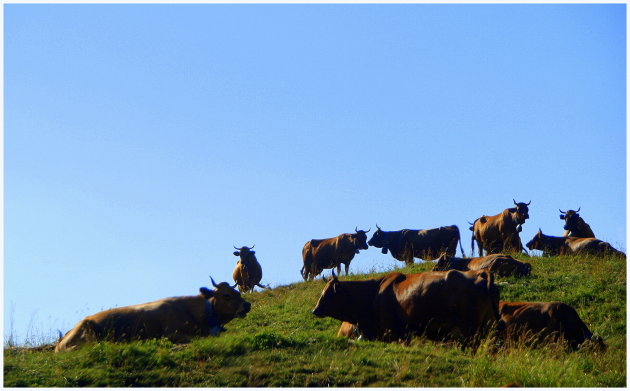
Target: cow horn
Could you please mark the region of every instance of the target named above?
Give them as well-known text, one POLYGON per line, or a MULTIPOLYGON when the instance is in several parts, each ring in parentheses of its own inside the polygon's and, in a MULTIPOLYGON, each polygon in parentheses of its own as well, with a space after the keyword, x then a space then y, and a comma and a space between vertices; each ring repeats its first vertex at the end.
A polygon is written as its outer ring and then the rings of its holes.
POLYGON ((517 201, 516 203, 515 199, 513 199, 514 205, 517 205, 517 201))
POLYGON ((581 207, 579 207, 577 211, 576 212, 576 213, 580 211, 581 207))
POLYGON ((215 282, 211 276, 209 276, 211 280, 212 284, 215 288, 218 288, 218 286, 215 282))
POLYGON ((233 284, 235 285, 229 286, 233 289, 235 289, 237 287, 238 283, 233 284))
POLYGON ((377 225, 379 224, 375 224, 377 228, 377 230, 381 230, 381 228, 377 225))
POLYGON ((531 199, 530 202, 529 202, 525 205, 529 206, 531 203, 531 199))
POLYGON ((249 248, 250 250, 254 248, 255 246, 255 244, 249 248))
POLYGON ((233 246, 236 250, 240 250, 240 248, 237 248, 237 247, 233 245, 233 246))
POLYGON ((371 228, 371 227, 366 231, 364 232, 366 233, 370 232, 371 228))
POLYGON ((565 212, 560 209, 559 208, 560 213, 565 214, 567 213, 565 212))

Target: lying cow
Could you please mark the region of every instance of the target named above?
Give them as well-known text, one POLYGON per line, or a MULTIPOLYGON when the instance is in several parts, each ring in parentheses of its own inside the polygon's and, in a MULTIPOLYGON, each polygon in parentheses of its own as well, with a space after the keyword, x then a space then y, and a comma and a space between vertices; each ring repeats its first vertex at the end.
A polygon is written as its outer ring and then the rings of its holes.
POLYGON ((569 236, 574 237, 590 238, 594 238, 595 235, 588 224, 580 217, 579 212, 581 208, 576 211, 572 210, 568 210, 565 212, 559 210, 561 214, 560 219, 565 221, 564 227, 565 231, 563 235, 565 237, 569 236))
POLYGON ((379 278, 360 281, 339 281, 335 275, 328 281, 312 313, 318 317, 331 317, 355 325, 358 333, 368 340, 378 339, 386 341, 407 339, 413 335, 424 334, 428 339, 441 340, 447 338, 458 338, 462 343, 462 349, 472 342, 475 337, 482 334, 499 321, 498 305, 499 297, 492 273, 475 271, 463 272, 452 270, 447 272, 428 272, 412 274, 391 273, 379 278))
POLYGON ((86 317, 60 339, 55 346, 55 352, 71 350, 87 342, 100 340, 117 341, 126 341, 140 339, 167 338, 174 342, 186 342, 196 336, 215 336, 225 330, 222 326, 236 317, 245 317, 250 308, 250 303, 243 300, 239 292, 225 282, 217 285, 211 278, 214 289, 200 288, 200 294, 196 296, 173 297, 142 304, 111 309, 86 317))
POLYGON ((318 275, 325 269, 337 268, 339 274, 341 270, 341 264, 345 264, 345 273, 348 274, 350 263, 356 254, 361 250, 368 250, 367 239, 367 231, 359 230, 355 226, 355 234, 350 234, 346 233, 333 238, 323 239, 313 239, 305 243, 302 250, 303 266, 300 272, 305 281, 314 278, 318 275))
POLYGON ((233 254, 241 257, 237 263, 233 272, 233 279, 237 284, 240 292, 253 292, 255 286, 266 289, 264 288, 268 288, 260 284, 262 277, 262 269, 255 255, 255 251, 252 251, 255 245, 250 248, 243 245, 240 249, 233 246, 236 250, 233 254))
POLYGON ((469 229, 474 232, 471 241, 471 248, 474 255, 474 243, 477 242, 478 246, 479 256, 483 256, 483 249, 488 254, 508 252, 516 252, 520 253, 522 250, 522 244, 519 235, 522 229, 522 225, 529 218, 528 207, 531 203, 516 202, 513 198, 515 208, 507 208, 502 213, 492 216, 483 216, 477 219, 472 223, 469 229))
POLYGON ((608 243, 595 238, 560 237, 544 235, 540 229, 538 232, 526 245, 530 250, 541 250, 545 256, 564 255, 593 255, 598 256, 613 255, 625 258, 626 255, 622 252, 615 249, 608 243))
POLYGON ((475 270, 484 270, 495 273, 500 276, 508 276, 513 275, 518 277, 531 275, 531 264, 526 262, 519 261, 508 255, 500 254, 495 254, 484 257, 470 258, 457 258, 442 254, 436 261, 433 271, 444 271, 453 269, 462 271, 475 270))
POLYGON ((443 251, 454 257, 456 252, 458 241, 460 244, 460 250, 464 253, 461 243, 459 230, 456 225, 446 226, 430 229, 417 230, 405 229, 398 231, 383 231, 377 224, 377 229, 369 241, 367 245, 381 248, 384 255, 389 251, 394 258, 407 264, 413 263, 414 257, 426 260, 436 259, 443 251))
POLYGON ((514 341, 523 341, 530 343, 537 341, 556 341, 562 339, 568 342, 570 347, 575 349, 587 340, 591 340, 601 347, 605 347, 600 337, 594 337, 577 313, 571 306, 561 302, 506 302, 500 301, 499 308, 501 318, 505 324, 504 334, 506 339, 514 341))

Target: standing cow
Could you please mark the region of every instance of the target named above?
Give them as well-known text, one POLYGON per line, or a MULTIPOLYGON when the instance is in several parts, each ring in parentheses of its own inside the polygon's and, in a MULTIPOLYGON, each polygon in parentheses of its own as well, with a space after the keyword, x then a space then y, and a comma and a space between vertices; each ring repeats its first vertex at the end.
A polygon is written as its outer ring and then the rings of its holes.
POLYGON ((325 269, 337 268, 339 274, 341 270, 341 264, 345 264, 345 274, 348 275, 349 265, 355 254, 359 254, 359 250, 368 249, 366 233, 370 231, 359 230, 355 227, 355 234, 342 234, 334 238, 322 239, 312 239, 305 244, 302 251, 303 263, 301 273, 305 281, 313 278, 318 275, 325 269))
POLYGON ((446 272, 428 272, 413 274, 391 273, 379 278, 357 281, 341 281, 335 276, 328 281, 312 313, 318 317, 330 317, 356 326, 356 330, 352 330, 351 326, 345 325, 342 335, 352 331, 369 340, 393 341, 421 334, 432 340, 442 340, 448 338, 458 338, 462 343, 462 349, 472 342, 476 336, 490 329, 494 324, 501 326, 498 309, 499 296, 492 273, 475 271, 463 272, 453 270, 446 272))
POLYGON ((541 250, 545 256, 564 255, 573 255, 577 254, 603 256, 608 255, 612 255, 626 258, 624 253, 615 249, 608 243, 595 238, 560 237, 544 235, 540 229, 536 235, 525 245, 531 250, 541 250))
POLYGON ((236 250, 233 254, 240 257, 233 272, 233 279, 237 284, 240 292, 253 292, 255 286, 266 288, 266 287, 260 284, 262 277, 262 269, 255 255, 255 251, 252 251, 255 245, 250 248, 244 246, 240 248, 233 246, 236 250))
POLYGON ((171 297, 147 303, 116 308, 100 312, 85 318, 59 340, 55 347, 55 352, 71 350, 87 342, 104 340, 115 341, 126 341, 139 339, 166 338, 174 342, 186 342, 196 336, 215 336, 224 330, 223 325, 236 317, 245 317, 250 309, 250 303, 246 302, 236 290, 225 282, 217 284, 211 279, 215 290, 210 290, 204 287, 200 288, 200 294, 196 296, 171 297))
POLYGON ((474 255, 474 243, 477 242, 479 250, 479 257, 483 256, 483 250, 485 250, 487 255, 497 253, 521 252, 523 247, 518 233, 522 230, 521 226, 529 218, 528 207, 532 202, 525 203, 513 201, 516 207, 506 209, 500 214, 492 216, 483 216, 474 221, 469 229, 474 232, 471 241, 471 247, 474 255))
POLYGON ((560 219, 565 221, 564 229, 565 231, 563 235, 565 237, 573 237, 590 238, 594 238, 595 236, 589 225, 588 225, 578 213, 581 208, 576 211, 572 210, 568 210, 565 212, 559 209, 561 214, 560 219))
POLYGON ((376 225, 377 229, 370 240, 368 241, 368 245, 380 248, 383 254, 386 254, 388 250, 394 258, 407 264, 412 264, 414 257, 426 260, 436 259, 441 253, 445 252, 449 255, 454 256, 456 252, 458 241, 460 244, 460 250, 464 253, 461 245, 459 229, 456 225, 446 226, 433 229, 421 230, 414 230, 406 229, 398 231, 384 231, 376 225))

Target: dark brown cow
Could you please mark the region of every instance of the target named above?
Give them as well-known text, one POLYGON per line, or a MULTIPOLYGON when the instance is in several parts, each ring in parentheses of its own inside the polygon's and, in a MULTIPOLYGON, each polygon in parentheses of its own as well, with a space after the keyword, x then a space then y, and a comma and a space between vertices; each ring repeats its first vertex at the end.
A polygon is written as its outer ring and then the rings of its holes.
POLYGON ((605 346, 599 337, 594 337, 577 313, 571 306, 561 302, 506 302, 500 301, 499 308, 501 318, 505 324, 504 336, 506 340, 524 342, 528 344, 543 341, 556 341, 562 339, 568 342, 570 347, 574 349, 578 348, 585 340, 592 340, 601 347, 605 346))
POLYGON ((424 334, 430 339, 439 340, 450 338, 456 338, 463 342, 462 348, 489 329, 494 323, 499 321, 498 306, 499 296, 492 273, 475 271, 463 272, 452 270, 447 272, 428 272, 412 274, 391 273, 379 278, 360 281, 339 281, 335 276, 328 281, 313 311, 314 315, 320 317, 331 317, 355 325, 359 334, 370 340, 375 339, 389 341, 409 338, 414 335, 424 334))
POLYGON ((363 249, 368 249, 366 233, 370 231, 357 230, 355 227, 355 234, 342 234, 336 237, 327 239, 312 239, 305 244, 302 251, 303 263, 301 273, 305 281, 313 278, 318 275, 325 269, 337 268, 339 274, 341 270, 341 264, 345 264, 345 273, 348 274, 350 262, 359 251, 363 249))
POLYGON ((237 284, 240 292, 252 292, 255 286, 263 288, 268 288, 260 284, 262 277, 262 269, 255 255, 255 251, 252 251, 255 245, 250 248, 244 246, 240 248, 233 246, 236 250, 233 254, 240 257, 233 272, 233 279, 237 284))
POLYGON ((508 255, 500 254, 493 254, 485 257, 469 258, 461 258, 451 257, 443 253, 436 261, 433 271, 444 271, 453 269, 462 271, 475 270, 484 270, 495 273, 500 276, 527 276, 531 274, 531 264, 526 262, 519 261, 508 255))
POLYGON ((477 242, 479 250, 479 257, 483 256, 483 250, 486 250, 486 255, 495 253, 516 252, 520 253, 523 248, 519 235, 522 226, 529 217, 528 210, 528 206, 532 203, 518 203, 513 199, 515 207, 506 209, 500 214, 492 216, 483 216, 474 221, 469 229, 474 232, 471 241, 471 247, 474 255, 474 243, 477 242))
POLYGON ((463 255, 464 253, 461 243, 459 230, 456 225, 446 226, 432 229, 420 230, 414 230, 406 229, 398 231, 383 231, 377 224, 377 229, 370 240, 368 241, 368 245, 380 248, 383 254, 386 254, 388 250, 394 258, 407 264, 413 263, 414 257, 426 260, 436 259, 442 252, 446 252, 448 255, 455 256, 458 241, 463 255))
POLYGON ((111 309, 86 317, 56 343, 55 352, 71 350, 87 342, 103 340, 116 341, 126 341, 140 339, 167 338, 174 342, 186 342, 196 336, 215 336, 224 330, 223 325, 236 317, 245 317, 250 308, 250 303, 243 300, 239 292, 225 282, 217 284, 212 280, 214 290, 201 287, 199 295, 167 298, 147 303, 111 309))
POLYGON ((595 236, 589 225, 588 225, 578 213, 581 208, 576 211, 572 210, 568 210, 565 212, 559 210, 561 214, 560 219, 565 221, 564 227, 565 231, 563 235, 565 237, 575 237, 590 238, 594 238, 595 236))
POLYGON ((560 237, 544 235, 540 229, 538 232, 526 245, 530 250, 541 250, 545 256, 562 255, 594 255, 598 256, 613 255, 621 257, 625 257, 624 253, 615 249, 608 243, 595 238, 560 237))

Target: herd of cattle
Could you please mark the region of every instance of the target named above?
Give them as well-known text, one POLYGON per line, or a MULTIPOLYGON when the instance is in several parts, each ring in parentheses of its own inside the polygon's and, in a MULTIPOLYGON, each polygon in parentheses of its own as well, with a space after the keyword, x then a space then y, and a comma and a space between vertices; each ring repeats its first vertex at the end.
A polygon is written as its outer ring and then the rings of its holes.
MULTIPOLYGON (((566 340, 573 349, 593 337, 574 309, 562 302, 502 302, 494 281, 495 275, 523 277, 531 274, 532 266, 503 253, 519 254, 524 250, 519 235, 522 226, 529 217, 529 203, 514 202, 515 206, 493 216, 482 216, 471 223, 473 256, 476 241, 480 257, 472 258, 456 258, 455 254, 458 241, 464 257, 459 230, 456 225, 424 230, 383 231, 379 225, 368 242, 367 231, 355 229, 355 233, 327 239, 311 239, 302 249, 303 266, 300 272, 305 281, 313 279, 325 269, 337 269, 338 275, 344 263, 346 276, 354 255, 373 246, 407 264, 413 263, 414 259, 436 260, 433 271, 413 274, 391 273, 378 278, 359 281, 340 281, 333 271, 312 313, 319 317, 331 317, 343 322, 337 335, 389 341, 405 339, 421 334, 432 340, 457 339, 463 348, 493 329, 502 339, 531 340, 549 338, 566 340)), ((252 292, 256 286, 261 287, 262 269, 252 248, 244 246, 233 252, 239 259, 233 273, 234 284, 212 282, 214 289, 201 288, 198 296, 173 297, 142 304, 112 309, 86 317, 56 342, 55 351, 70 350, 88 341, 102 340, 125 341, 135 339, 167 338, 175 342, 185 342, 196 336, 215 336, 224 330, 223 325, 236 317, 244 317, 252 307, 242 297, 240 292, 252 292)), ((540 250, 545 255, 613 255, 626 257, 607 243, 596 239, 588 224, 579 216, 579 210, 561 211, 565 232, 563 237, 545 236, 541 230, 525 246, 531 250, 540 250)), ((593 338, 602 347, 602 339, 593 338)))

